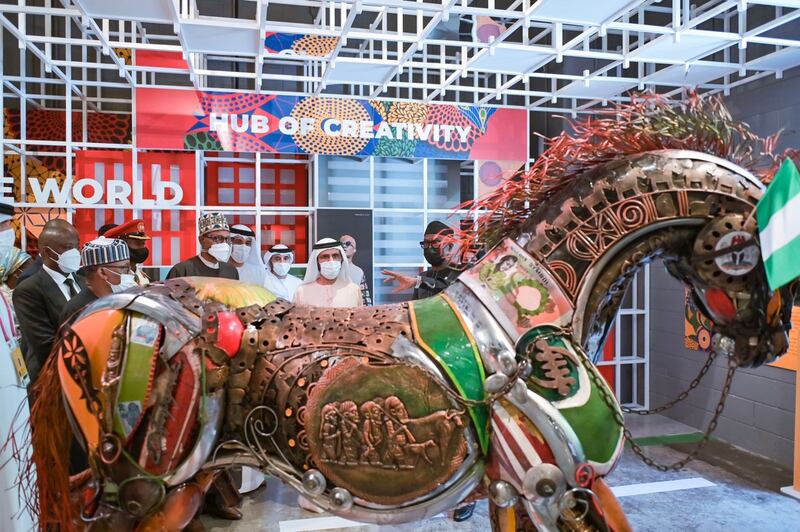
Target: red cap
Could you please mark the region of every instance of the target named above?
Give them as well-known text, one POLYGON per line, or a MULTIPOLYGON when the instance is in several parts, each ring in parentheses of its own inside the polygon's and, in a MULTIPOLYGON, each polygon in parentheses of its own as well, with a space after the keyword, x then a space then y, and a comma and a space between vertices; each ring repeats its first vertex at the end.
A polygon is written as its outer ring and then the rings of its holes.
POLYGON ((125 238, 127 237, 144 240, 150 239, 150 237, 145 234, 145 225, 143 219, 134 219, 105 231, 106 232, 102 235, 109 238, 125 238))

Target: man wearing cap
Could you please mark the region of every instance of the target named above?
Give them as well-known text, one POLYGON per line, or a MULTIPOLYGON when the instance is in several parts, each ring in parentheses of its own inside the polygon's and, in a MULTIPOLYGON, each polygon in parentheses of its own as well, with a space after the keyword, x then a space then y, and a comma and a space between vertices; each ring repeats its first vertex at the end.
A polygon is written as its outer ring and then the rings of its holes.
POLYGON ((150 238, 145 232, 145 225, 143 219, 134 219, 125 223, 107 228, 100 236, 104 236, 112 239, 117 238, 123 240, 127 245, 129 250, 131 267, 134 272, 137 284, 145 286, 151 281, 142 270, 142 266, 149 256, 149 250, 146 244, 150 238))
POLYGON ((312 305, 324 307, 355 307, 362 306, 361 290, 351 279, 347 257, 340 241, 330 238, 323 238, 315 243, 307 268, 304 283, 299 286, 295 294, 295 303, 312 305))
POLYGON ((198 222, 198 230, 201 253, 175 265, 168 273, 166 279, 191 276, 211 277, 224 278, 238 280, 239 276, 236 268, 227 262, 231 255, 230 228, 223 214, 218 213, 211 213, 201 216, 198 222))
POLYGON ((42 268, 34 274, 18 284, 13 293, 13 301, 25 346, 25 361, 33 384, 47 359, 57 330, 60 324, 60 315, 68 301, 79 294, 85 287, 83 276, 75 276, 81 265, 81 255, 78 249, 79 237, 77 230, 67 220, 55 219, 47 222, 43 228, 38 241, 39 251, 42 258, 42 268))
POLYGON ((59 319, 61 323, 66 322, 87 305, 98 298, 114 293, 120 292, 136 286, 135 278, 131 269, 129 249, 126 243, 121 239, 113 239, 106 237, 99 237, 85 245, 81 253, 83 266, 86 277, 86 288, 68 302, 63 309, 59 319))
POLYGON ((240 281, 261 286, 264 283, 266 271, 261 258, 260 252, 253 247, 255 242, 255 232, 246 225, 237 224, 230 227, 232 247, 229 263, 237 269, 240 281))
POLYGON ((276 244, 270 248, 268 252, 264 255, 264 260, 267 266, 264 285, 273 294, 289 301, 294 301, 295 294, 297 289, 304 281, 288 273, 294 261, 294 256, 292 250, 287 246, 283 244, 276 244))

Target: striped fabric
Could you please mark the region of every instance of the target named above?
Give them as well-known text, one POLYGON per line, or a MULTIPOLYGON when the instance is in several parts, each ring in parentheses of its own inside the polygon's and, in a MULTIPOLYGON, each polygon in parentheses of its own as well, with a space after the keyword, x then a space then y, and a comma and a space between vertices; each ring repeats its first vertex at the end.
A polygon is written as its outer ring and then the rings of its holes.
POLYGON ((555 463, 555 461, 551 451, 538 431, 516 408, 505 400, 494 403, 491 418, 492 444, 491 449, 489 467, 487 472, 492 479, 500 479, 508 482, 521 492, 523 480, 528 469, 543 462, 555 463))
POLYGON ((128 246, 123 240, 104 237, 100 237, 87 243, 82 250, 82 266, 93 266, 111 263, 130 259, 130 255, 128 246))

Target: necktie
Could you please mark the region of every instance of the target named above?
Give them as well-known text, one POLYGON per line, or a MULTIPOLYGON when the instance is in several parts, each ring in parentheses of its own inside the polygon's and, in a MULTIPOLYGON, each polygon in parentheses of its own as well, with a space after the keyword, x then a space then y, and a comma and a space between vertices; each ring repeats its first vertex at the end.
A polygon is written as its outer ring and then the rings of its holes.
POLYGON ((67 285, 69 294, 69 299, 70 299, 78 294, 75 288, 74 281, 71 277, 67 277, 64 282, 67 285))

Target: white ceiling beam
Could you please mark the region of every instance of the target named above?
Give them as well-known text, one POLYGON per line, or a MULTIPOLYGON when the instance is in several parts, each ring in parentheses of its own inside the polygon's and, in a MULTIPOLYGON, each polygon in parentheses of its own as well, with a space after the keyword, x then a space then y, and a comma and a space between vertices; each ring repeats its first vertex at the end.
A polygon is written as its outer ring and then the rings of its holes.
MULTIPOLYGON (((118 68, 120 76, 125 78, 133 89, 135 86, 135 81, 127 70, 124 62, 119 57, 111 46, 105 34, 100 28, 92 17, 87 13, 79 2, 75 3, 80 14, 81 20, 87 22, 92 32, 97 38, 101 45, 102 55, 108 55, 118 68)), ((80 24, 77 26, 85 32, 80 24)), ((133 42, 135 39, 131 39, 133 42)))
MULTIPOLYGON (((361 12, 360 4, 360 0, 356 0, 349 10, 346 18, 343 22, 341 35, 338 39, 336 44, 330 55, 329 59, 325 64, 324 71, 320 80, 314 92, 314 96, 319 96, 324 89, 331 72, 335 67, 335 63, 343 46, 347 39, 347 35, 352 26, 356 16, 361 12)), ((333 26, 333 21, 330 22, 333 26)), ((345 6, 344 2, 342 5, 345 6)))
MULTIPOLYGON (((7 19, 5 15, 0 15, 0 23, 28 50, 48 67, 50 71, 62 80, 82 101, 86 101, 86 97, 77 85, 73 84, 60 68, 52 64, 52 60, 41 50, 33 43, 29 41, 24 33, 20 31, 17 27, 7 19)), ((86 102, 95 110, 100 111, 92 102, 86 102)))

